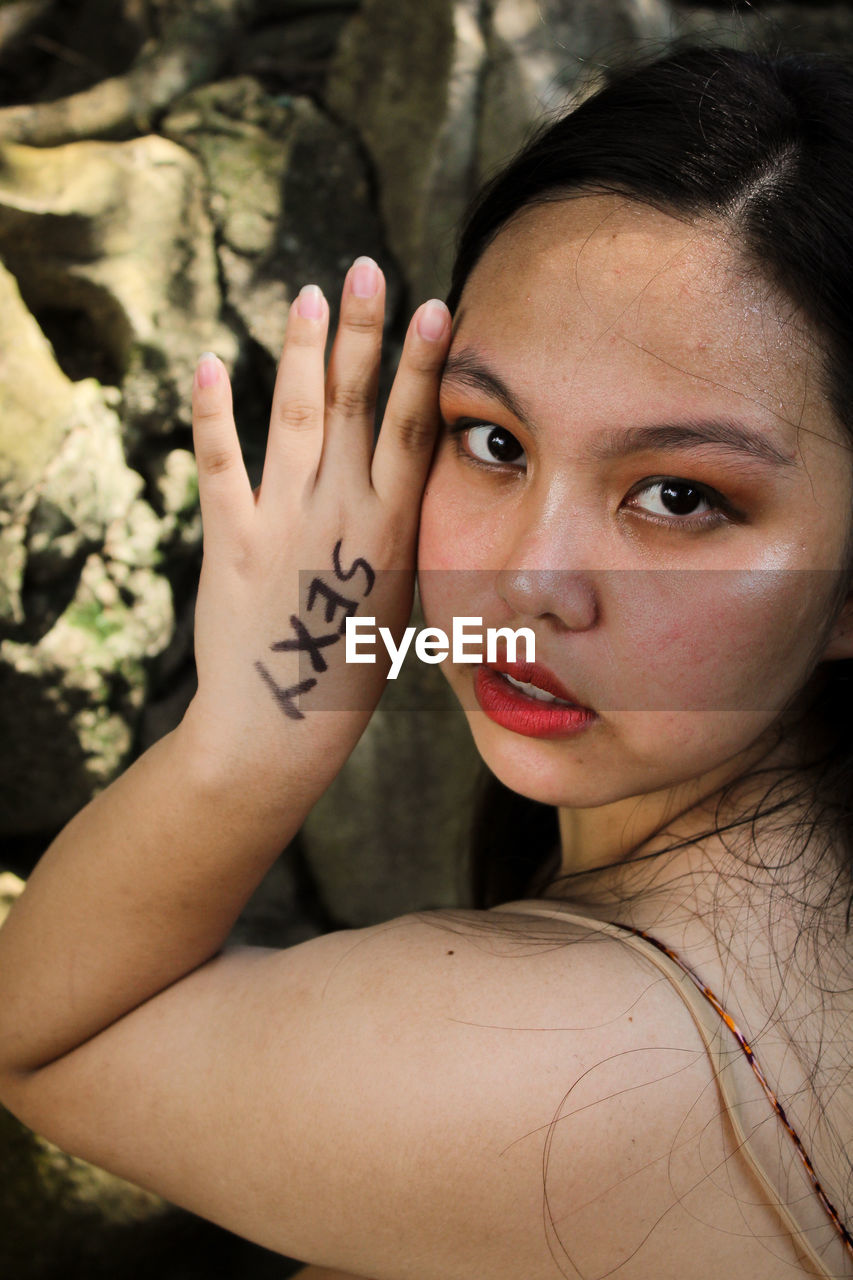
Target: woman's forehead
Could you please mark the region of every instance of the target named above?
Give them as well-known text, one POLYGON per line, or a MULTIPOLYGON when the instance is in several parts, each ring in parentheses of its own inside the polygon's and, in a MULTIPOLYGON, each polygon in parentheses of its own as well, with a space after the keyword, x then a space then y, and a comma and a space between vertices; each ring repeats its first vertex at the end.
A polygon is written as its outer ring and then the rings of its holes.
POLYGON ((725 400, 728 412, 763 413, 795 429, 817 417, 823 429, 832 429, 833 416, 821 388, 821 353, 796 309, 778 296, 717 225, 704 221, 688 222, 618 195, 564 199, 526 209, 504 227, 479 260, 461 296, 452 351, 475 351, 522 394, 527 389, 547 386, 578 397, 608 399, 616 384, 627 401, 657 396, 683 398, 704 408, 711 399, 725 400))
MULTIPOLYGON (((665 333, 669 321, 682 334, 686 320, 697 333, 714 331, 717 314, 742 312, 746 324, 762 312, 774 310, 770 287, 754 269, 749 269, 724 232, 712 222, 683 220, 620 196, 584 196, 525 208, 501 230, 475 267, 463 293, 462 310, 485 299, 490 310, 518 302, 521 284, 526 286, 525 300, 536 313, 543 305, 571 312, 575 326, 593 333, 619 324, 622 319, 659 325, 665 333), (717 306, 709 313, 708 302, 713 300, 717 306)), ((791 326, 778 316, 779 329, 789 336, 791 326)))

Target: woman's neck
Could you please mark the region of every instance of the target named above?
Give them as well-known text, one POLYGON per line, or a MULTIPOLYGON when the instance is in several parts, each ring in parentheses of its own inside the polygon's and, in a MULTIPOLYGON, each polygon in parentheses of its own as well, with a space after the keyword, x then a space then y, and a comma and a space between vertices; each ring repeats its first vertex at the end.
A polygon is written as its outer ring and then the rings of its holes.
MULTIPOLYGON (((844 925, 851 879, 837 848, 820 833, 802 849, 807 823, 797 823, 806 802, 792 804, 753 826, 750 820, 729 827, 721 814, 718 832, 714 832, 714 812, 700 833, 695 823, 672 823, 666 832, 657 833, 632 859, 576 875, 560 873, 542 896, 563 901, 571 910, 642 930, 673 949, 692 971, 702 976, 738 1023, 748 1027, 776 1024, 805 1027, 818 1006, 825 1021, 835 1006, 832 996, 853 990, 853 949, 844 925)), ((828 1023, 814 1035, 829 1034, 828 1023)), ((761 798, 773 781, 765 779, 761 798)), ((845 1002, 842 1016, 851 1015, 845 1002)))
POLYGON ((677 787, 593 809, 562 809, 558 812, 563 860, 546 896, 570 901, 583 909, 650 931, 664 926, 677 932, 698 921, 720 920, 720 912, 742 912, 747 902, 753 908, 792 896, 803 909, 826 907, 831 878, 837 875, 838 862, 831 851, 822 858, 816 832, 808 849, 802 849, 798 823, 810 801, 795 745, 778 737, 772 742, 762 739, 732 762, 677 787))

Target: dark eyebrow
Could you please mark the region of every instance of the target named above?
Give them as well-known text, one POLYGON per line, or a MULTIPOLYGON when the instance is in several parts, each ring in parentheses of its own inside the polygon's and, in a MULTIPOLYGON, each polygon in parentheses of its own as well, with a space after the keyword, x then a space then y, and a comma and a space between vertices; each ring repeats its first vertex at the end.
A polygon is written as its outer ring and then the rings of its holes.
POLYGON ((590 452, 595 459, 607 460, 651 449, 687 450, 703 445, 711 445, 778 467, 796 466, 796 457, 787 454, 762 433, 743 424, 724 418, 718 419, 676 422, 606 431, 592 442, 590 452))
MULTIPOLYGON (((711 445, 778 467, 796 466, 796 457, 786 453, 761 432, 730 419, 720 418, 707 420, 685 421, 607 430, 590 444, 590 455, 597 460, 610 460, 653 449, 687 450, 703 445, 711 445)), ((470 348, 464 348, 449 355, 442 380, 482 391, 494 398, 535 434, 535 427, 522 401, 512 392, 498 375, 479 359, 470 348)))
POLYGON ((521 400, 512 393, 500 377, 478 358, 470 348, 464 348, 450 354, 444 368, 441 383, 453 383, 475 390, 483 391, 503 405, 510 413, 525 424, 529 422, 528 415, 521 400))

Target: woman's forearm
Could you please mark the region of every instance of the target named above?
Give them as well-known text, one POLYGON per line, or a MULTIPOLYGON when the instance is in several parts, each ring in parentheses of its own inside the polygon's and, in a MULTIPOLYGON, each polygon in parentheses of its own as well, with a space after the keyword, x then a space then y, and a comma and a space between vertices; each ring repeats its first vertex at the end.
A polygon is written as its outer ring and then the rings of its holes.
POLYGON ((305 816, 306 800, 262 804, 258 791, 244 787, 239 792, 205 770, 179 730, 161 740, 69 823, 42 859, 0 933, 0 1076, 22 1076, 60 1057, 211 957, 221 946, 250 894, 305 816))

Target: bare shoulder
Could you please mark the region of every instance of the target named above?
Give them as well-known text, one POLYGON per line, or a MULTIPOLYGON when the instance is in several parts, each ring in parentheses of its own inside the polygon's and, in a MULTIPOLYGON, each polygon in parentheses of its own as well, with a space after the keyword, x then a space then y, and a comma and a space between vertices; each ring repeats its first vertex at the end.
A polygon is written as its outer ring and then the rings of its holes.
POLYGON ((757 1198, 727 1134, 710 1062, 689 1013, 669 983, 617 940, 564 922, 498 912, 435 912, 409 916, 369 929, 332 934, 282 952, 243 948, 218 957, 44 1071, 37 1104, 21 1098, 21 1116, 62 1145, 275 1250, 334 1270, 309 1272, 320 1280, 349 1275, 440 1280, 488 1275, 497 1280, 532 1280, 616 1270, 625 1278, 740 1275, 752 1246, 751 1276, 801 1275, 756 1237, 779 1230, 769 1206, 759 1205, 746 1225, 739 1199, 757 1198))

